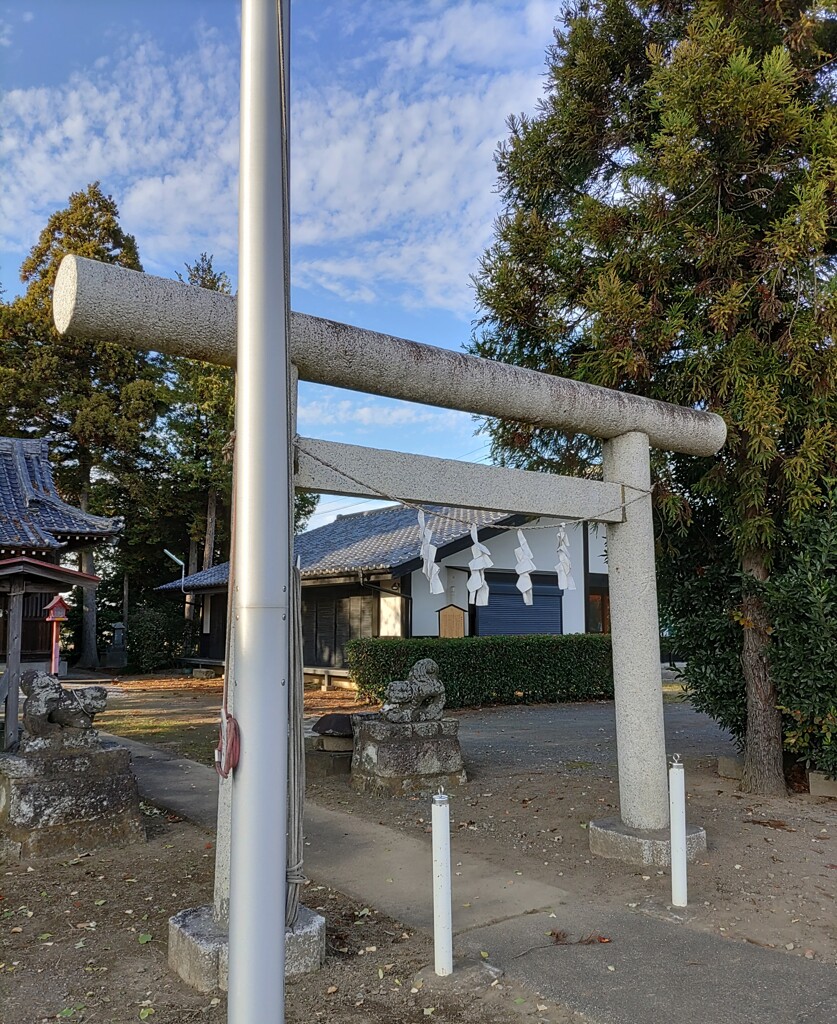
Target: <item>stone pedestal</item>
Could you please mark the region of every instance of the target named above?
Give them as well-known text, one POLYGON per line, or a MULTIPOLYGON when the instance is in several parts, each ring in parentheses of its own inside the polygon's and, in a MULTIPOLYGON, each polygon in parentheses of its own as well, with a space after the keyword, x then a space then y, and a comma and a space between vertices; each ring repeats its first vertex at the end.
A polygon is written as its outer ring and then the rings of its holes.
POLYGON ((106 846, 116 846, 145 840, 141 818, 136 781, 131 768, 129 751, 116 745, 91 745, 87 749, 27 752, 0 755, 0 863, 58 855, 75 850, 106 846))
MULTIPOLYGON (((182 911, 169 919, 169 967, 189 985, 201 992, 228 989, 228 927, 214 919, 212 905, 182 911)), ((287 978, 318 971, 325 961, 326 949, 326 931, 324 917, 301 905, 294 928, 285 930, 285 972, 287 978)))
POLYGON ((436 792, 441 787, 450 789, 468 782, 458 738, 459 720, 448 718, 435 721, 394 723, 375 715, 353 715, 354 743, 351 777, 352 787, 358 790, 377 792, 385 795, 402 796, 436 792))
MULTIPOLYGON (((671 843, 669 830, 640 830, 629 827, 616 817, 588 823, 589 849, 593 855, 639 865, 664 867, 671 865, 671 843)), ((705 830, 701 826, 686 825, 686 855, 689 862, 695 861, 707 851, 707 839, 705 830)))
POLYGON ((305 761, 306 779, 321 779, 350 773, 353 747, 351 738, 324 736, 313 736, 305 738, 305 761))

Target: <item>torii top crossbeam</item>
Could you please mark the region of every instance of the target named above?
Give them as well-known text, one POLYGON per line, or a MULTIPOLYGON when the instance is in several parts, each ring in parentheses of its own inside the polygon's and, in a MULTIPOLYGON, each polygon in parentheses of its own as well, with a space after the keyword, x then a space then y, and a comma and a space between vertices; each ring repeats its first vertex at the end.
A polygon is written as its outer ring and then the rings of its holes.
MULTIPOLYGON (((717 415, 419 343, 304 314, 291 313, 290 357, 303 380, 584 434, 605 439, 636 431, 646 434, 652 447, 694 455, 712 456, 725 442, 726 428, 723 419, 717 415)), ((55 324, 60 333, 120 342, 144 350, 154 350, 234 367, 236 360, 236 300, 230 296, 75 256, 68 256, 62 261, 55 284, 53 301, 55 324)))

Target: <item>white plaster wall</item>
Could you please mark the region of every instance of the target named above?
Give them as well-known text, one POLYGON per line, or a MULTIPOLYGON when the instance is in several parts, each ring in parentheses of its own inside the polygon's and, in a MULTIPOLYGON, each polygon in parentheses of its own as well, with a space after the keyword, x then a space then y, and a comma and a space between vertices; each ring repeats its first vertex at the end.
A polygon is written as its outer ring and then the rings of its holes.
POLYGON ((411 576, 412 616, 412 635, 417 636, 438 636, 438 611, 451 603, 467 610, 467 593, 466 586, 467 574, 454 571, 450 573, 446 567, 446 562, 441 562, 440 577, 446 591, 440 595, 431 595, 428 581, 420 570, 413 572, 411 576))
POLYGON ((379 635, 383 637, 398 637, 402 635, 402 622, 401 611, 403 600, 399 595, 386 595, 382 593, 380 597, 379 624, 379 635))
POLYGON ((592 573, 608 573, 606 557, 606 524, 590 524, 589 529, 589 561, 588 570, 592 573))
MULTIPOLYGON (((412 631, 415 636, 438 636, 438 610, 451 603, 467 610, 467 571, 459 571, 467 566, 470 555, 469 547, 442 560, 440 575, 446 589, 443 595, 431 595, 427 581, 420 571, 412 573, 412 631)), ((581 524, 569 524, 567 530, 570 547, 570 557, 577 589, 565 592, 563 600, 564 633, 584 632, 584 575, 583 536, 581 524)), ((528 525, 523 531, 531 550, 538 571, 553 572, 557 559, 556 528, 560 520, 541 518, 528 525)), ((496 570, 514 570, 516 559, 514 550, 518 545, 517 530, 506 531, 486 541, 496 570)), ((596 551, 595 572, 606 572, 606 566, 598 568, 601 561, 599 539, 591 532, 591 552, 596 551)), ((600 526, 598 535, 603 538, 604 530, 600 526)))

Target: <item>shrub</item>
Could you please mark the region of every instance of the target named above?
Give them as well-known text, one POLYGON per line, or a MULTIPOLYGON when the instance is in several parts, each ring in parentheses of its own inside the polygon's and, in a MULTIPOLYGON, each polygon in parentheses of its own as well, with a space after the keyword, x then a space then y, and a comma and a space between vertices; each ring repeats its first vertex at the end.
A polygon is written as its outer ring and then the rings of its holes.
POLYGON ((678 560, 672 558, 664 568, 664 614, 675 643, 687 662, 684 674, 692 703, 732 732, 740 748, 746 736, 746 690, 740 662, 741 635, 740 610, 744 594, 756 591, 765 602, 771 623, 769 662, 783 716, 784 749, 815 769, 837 778, 837 552, 837 494, 811 520, 786 530, 768 582, 760 583, 734 569, 732 559, 700 557, 700 552, 678 560))
POLYGON ((176 658, 182 654, 184 637, 184 619, 182 613, 173 610, 169 612, 154 608, 137 608, 134 613, 130 616, 126 636, 126 645, 129 664, 134 671, 150 672, 173 665, 176 658))
POLYGON ((439 675, 446 688, 447 706, 453 708, 478 705, 578 701, 613 698, 613 684, 610 637, 590 634, 499 636, 452 638, 380 638, 351 640, 347 646, 349 670, 362 695, 381 700, 390 681, 406 678, 413 663, 423 658, 432 658, 439 666, 439 675))
POLYGON ((767 598, 775 629, 770 658, 785 722, 784 740, 786 749, 808 765, 833 777, 837 777, 837 505, 831 504, 823 514, 794 531, 790 538, 789 556, 786 568, 772 578, 767 589, 767 598))
POLYGON ((740 663, 741 629, 736 617, 743 595, 744 581, 740 573, 726 564, 711 563, 691 566, 685 558, 673 566, 673 558, 665 568, 671 576, 663 590, 663 613, 672 641, 685 662, 683 676, 691 702, 696 709, 707 714, 731 732, 739 749, 743 748, 746 725, 746 689, 740 663))

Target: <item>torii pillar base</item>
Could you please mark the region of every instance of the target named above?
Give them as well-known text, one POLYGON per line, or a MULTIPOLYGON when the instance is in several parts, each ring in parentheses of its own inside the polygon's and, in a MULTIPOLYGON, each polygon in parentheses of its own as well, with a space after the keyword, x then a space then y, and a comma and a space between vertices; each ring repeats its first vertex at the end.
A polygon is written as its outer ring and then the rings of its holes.
MULTIPOLYGON (((229 942, 227 925, 215 920, 212 905, 180 911, 169 920, 168 953, 169 967, 186 983, 200 992, 228 991, 228 962, 229 942)), ((285 974, 288 978, 315 972, 323 966, 326 954, 326 925, 324 917, 300 905, 295 927, 285 932, 285 974)))
MULTIPOLYGON (((671 845, 669 829, 639 830, 626 825, 618 817, 588 823, 589 849, 593 855, 638 865, 664 867, 671 865, 671 845)), ((688 862, 694 862, 707 851, 706 831, 700 826, 686 825, 686 853, 688 862)))

